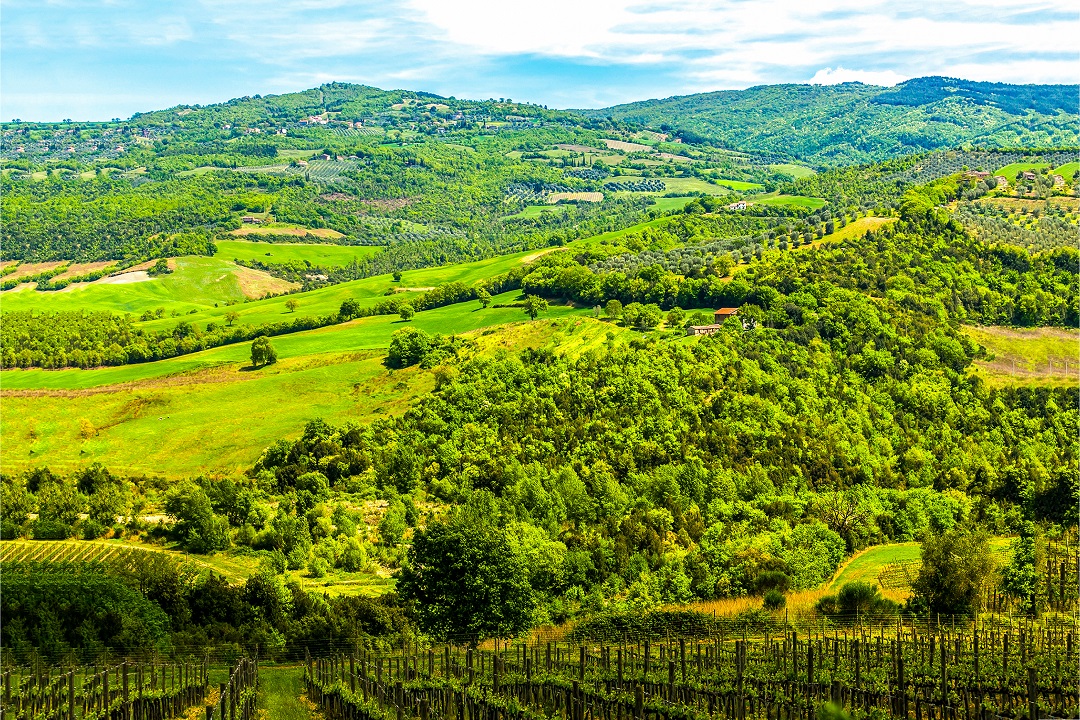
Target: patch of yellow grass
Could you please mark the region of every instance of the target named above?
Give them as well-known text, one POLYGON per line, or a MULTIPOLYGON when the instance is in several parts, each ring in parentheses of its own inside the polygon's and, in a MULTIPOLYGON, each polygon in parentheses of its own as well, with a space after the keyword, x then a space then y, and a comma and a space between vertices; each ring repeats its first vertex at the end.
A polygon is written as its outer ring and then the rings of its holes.
POLYGON ((546 200, 547 204, 555 204, 561 200, 572 200, 590 202, 601 202, 605 196, 600 192, 560 192, 548 195, 546 200))
POLYGON ((242 292, 249 298, 256 299, 269 295, 282 293, 301 288, 300 284, 275 277, 263 271, 238 266, 233 272, 236 277, 242 292))

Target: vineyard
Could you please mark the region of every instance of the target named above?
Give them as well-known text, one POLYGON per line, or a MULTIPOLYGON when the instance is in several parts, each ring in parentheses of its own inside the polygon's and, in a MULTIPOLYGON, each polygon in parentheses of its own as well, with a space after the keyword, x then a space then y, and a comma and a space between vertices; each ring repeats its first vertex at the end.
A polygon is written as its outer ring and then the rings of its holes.
POLYGON ((626 639, 601 644, 531 641, 483 650, 449 647, 422 651, 309 658, 304 680, 309 696, 328 717, 379 720, 408 717, 423 720, 530 720, 555 717, 565 720, 704 720, 714 718, 762 718, 784 720, 811 718, 824 703, 832 703, 863 717, 892 717, 934 720, 1075 717, 1080 710, 1076 669, 1075 624, 1009 627, 991 626, 957 629, 935 623, 896 624, 822 629, 804 634, 784 630, 755 637, 722 635, 637 642, 626 639))
POLYGON ((186 662, 166 664, 124 661, 107 667, 32 668, 22 667, 5 669, 2 676, 3 690, 0 718, 59 720, 160 720, 189 715, 189 708, 205 705, 205 719, 249 720, 254 717, 257 682, 257 663, 243 658, 229 673, 229 679, 213 691, 209 683, 210 671, 208 659, 200 663, 186 662))
POLYGON ((115 567, 129 567, 138 563, 144 558, 146 553, 155 553, 159 551, 103 542, 81 541, 76 542, 58 541, 35 541, 33 542, 0 542, 0 563, 5 565, 15 563, 100 563, 115 567))

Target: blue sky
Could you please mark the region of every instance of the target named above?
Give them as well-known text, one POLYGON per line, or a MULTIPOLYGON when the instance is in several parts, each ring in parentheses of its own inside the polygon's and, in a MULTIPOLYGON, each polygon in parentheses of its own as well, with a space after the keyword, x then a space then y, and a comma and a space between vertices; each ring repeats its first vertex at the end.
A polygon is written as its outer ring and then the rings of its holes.
POLYGON ((238 96, 296 91, 334 80, 476 98, 507 97, 559 107, 597 107, 640 99, 781 82, 838 82, 853 80, 889 85, 911 76, 944 75, 979 80, 1030 83, 1076 83, 1080 77, 1076 38, 1080 37, 1080 11, 1075 0, 949 0, 945 2, 828 0, 563 0, 482 2, 454 0, 294 0, 283 2, 245 0, 0 0, 0 118, 101 120, 184 103, 212 103, 238 96))

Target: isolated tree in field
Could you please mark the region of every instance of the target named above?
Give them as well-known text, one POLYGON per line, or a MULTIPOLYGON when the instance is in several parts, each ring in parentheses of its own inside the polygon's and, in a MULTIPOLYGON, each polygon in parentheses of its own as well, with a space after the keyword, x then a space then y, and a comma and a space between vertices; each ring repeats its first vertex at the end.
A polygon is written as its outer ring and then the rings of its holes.
POLYGON ((524 311, 529 315, 531 319, 535 320, 538 315, 548 309, 548 301, 536 295, 527 295, 523 303, 524 311))
POLYGON ((970 614, 978 609, 979 592, 983 582, 991 576, 994 567, 986 533, 982 531, 968 531, 953 529, 940 534, 930 535, 922 543, 922 565, 913 586, 914 596, 911 604, 917 611, 945 614, 970 614))
POLYGON ((402 275, 401 271, 394 271, 392 275, 394 283, 395 282, 401 282, 402 276, 402 275))
POLYGON ((621 316, 623 309, 622 303, 618 300, 613 299, 607 302, 604 309, 605 315, 610 319, 616 319, 621 316))
POLYGON ((487 496, 472 501, 467 506, 452 509, 445 519, 431 523, 424 529, 416 532, 397 587, 403 598, 414 603, 423 629, 437 637, 462 639, 473 645, 487 637, 513 637, 530 626, 535 599, 529 580, 529 566, 519 546, 497 520, 493 499, 487 496))
POLYGON ((153 275, 161 275, 170 273, 167 260, 163 258, 157 260, 155 264, 149 269, 148 274, 153 275))
POLYGON ((299 306, 299 302, 293 298, 289 298, 285 303, 286 308, 290 312, 295 312, 299 306))
POLYGON ((260 336, 253 341, 251 348, 251 353, 252 363, 254 367, 258 367, 275 363, 277 359, 276 351, 272 346, 269 340, 266 336, 260 336))
POLYGON ((231 327, 236 321, 239 317, 239 313, 235 311, 229 311, 224 316, 227 324, 231 327))
POLYGON ((477 298, 482 308, 487 308, 491 303, 492 297, 489 291, 482 287, 477 289, 477 298))
POLYGON ((360 308, 359 304, 355 299, 349 298, 342 302, 339 311, 339 317, 343 320, 348 320, 357 317, 360 313, 360 308))
POLYGON ((399 306, 399 315, 402 321, 410 321, 415 314, 414 308, 410 304, 406 303, 399 306))

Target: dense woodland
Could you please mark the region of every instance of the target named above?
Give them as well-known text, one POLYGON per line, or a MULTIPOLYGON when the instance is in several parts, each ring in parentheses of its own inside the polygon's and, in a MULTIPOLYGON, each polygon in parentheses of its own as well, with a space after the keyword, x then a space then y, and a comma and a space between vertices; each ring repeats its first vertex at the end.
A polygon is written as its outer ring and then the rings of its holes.
POLYGON ((768 85, 740 91, 723 91, 637 102, 585 113, 592 116, 637 123, 674 132, 691 139, 712 141, 724 146, 789 155, 818 165, 847 165, 966 144, 990 147, 1046 146, 1076 146, 1078 138, 1075 119, 1077 86, 1024 86, 974 82, 940 77, 910 79, 891 89, 851 82, 837 85, 768 85))

